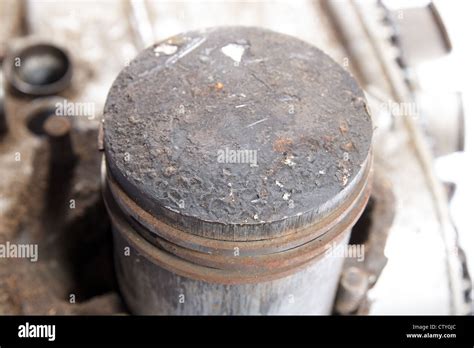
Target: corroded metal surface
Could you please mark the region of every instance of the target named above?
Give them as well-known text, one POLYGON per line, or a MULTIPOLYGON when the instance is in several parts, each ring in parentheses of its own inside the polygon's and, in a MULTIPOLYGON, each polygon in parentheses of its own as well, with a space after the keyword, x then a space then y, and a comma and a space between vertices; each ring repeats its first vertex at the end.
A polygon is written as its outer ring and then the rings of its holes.
POLYGON ((110 191, 111 195, 118 208, 134 221, 140 224, 139 231, 146 230, 154 238, 162 238, 172 243, 188 249, 212 255, 221 256, 234 255, 237 246, 240 256, 265 255, 289 250, 307 243, 327 233, 346 218, 353 219, 349 214, 353 211, 359 212, 358 204, 366 203, 370 168, 366 166, 361 184, 355 192, 345 200, 343 204, 330 214, 326 215, 316 223, 309 225, 302 229, 289 231, 286 235, 277 238, 265 239, 253 241, 229 241, 206 238, 175 228, 161 221, 139 206, 129 197, 123 191, 109 174, 107 181, 107 187, 110 191))
MULTIPOLYGON (((280 278, 290 275, 320 260, 331 244, 339 244, 361 214, 369 196, 368 176, 365 176, 364 185, 342 210, 317 224, 293 233, 290 238, 284 237, 252 242, 226 242, 198 237, 193 237, 185 232, 174 229, 158 220, 154 220, 136 206, 127 211, 125 215, 120 210, 116 201, 112 198, 109 185, 105 191, 105 198, 110 216, 117 234, 128 242, 131 247, 153 263, 174 273, 194 279, 223 284, 257 283, 280 278), (194 244, 199 239, 204 245, 194 244), (127 220, 126 216, 131 216, 133 220, 127 220), (150 234, 148 228, 155 232, 150 234), (237 248, 238 254, 234 254, 237 248)), ((136 287, 135 282, 121 285, 127 287, 136 287)), ((128 260, 127 256, 120 255, 120 249, 116 256, 128 260)), ((123 194, 115 192, 120 195, 120 199, 126 199, 123 194)), ((127 261, 121 260, 125 265, 122 267, 127 267, 127 261)))
MULTIPOLYGON (((0 58, 20 33, 37 35, 67 48, 74 63, 74 77, 67 97, 71 100, 95 103, 97 112, 95 120, 77 119, 72 133, 81 157, 87 160, 78 162, 70 196, 79 198, 68 222, 80 217, 80 226, 67 225, 63 235, 48 228, 41 232, 43 222, 58 220, 59 213, 43 216, 43 195, 48 151, 43 141, 29 133, 24 115, 26 101, 8 98, 5 103, 9 127, 0 144, 1 177, 0 184, 0 241, 37 240, 60 241, 47 244, 51 259, 45 260, 46 253, 39 253, 43 262, 32 265, 26 260, 1 260, 0 265, 0 313, 51 313, 118 313, 117 306, 107 306, 109 295, 92 298, 90 302, 71 304, 65 300, 66 292, 78 285, 63 272, 61 264, 84 275, 108 273, 100 270, 89 240, 102 238, 102 226, 92 216, 103 217, 104 211, 93 202, 98 201, 98 154, 94 152, 96 134, 77 132, 78 128, 95 129, 100 118, 100 111, 111 83, 122 67, 136 52, 130 32, 126 2, 95 1, 92 7, 79 2, 39 1, 18 1, 2 0, 0 4, 0 58), (52 252, 65 253, 67 261, 56 262, 52 252), (78 272, 84 260, 88 260, 88 272, 78 272), (21 153, 21 162, 14 161, 15 153, 21 153), (70 261, 78 257, 82 260, 73 266, 70 261), (81 259, 80 250, 85 250, 85 257, 81 259), (28 10, 20 14, 23 6, 28 10)), ((290 34, 316 45, 340 63, 357 75, 365 91, 379 100, 370 104, 376 122, 374 153, 379 170, 387 174, 394 187, 396 214, 386 252, 389 261, 376 288, 371 292, 372 313, 415 314, 449 313, 449 295, 446 283, 443 242, 437 233, 440 228, 426 175, 432 167, 422 167, 410 132, 397 119, 390 127, 384 126, 385 112, 382 104, 394 98, 362 25, 360 18, 353 18, 346 12, 339 18, 353 39, 338 41, 329 21, 331 17, 321 10, 320 0, 241 3, 209 2, 204 4, 188 1, 178 2, 144 1, 153 29, 154 42, 176 33, 197 28, 228 24, 260 26, 290 34)), ((221 313, 234 313, 238 307, 253 313, 307 312, 321 299, 314 296, 317 285, 322 292, 334 293, 335 287, 325 282, 321 272, 306 270, 296 274, 295 284, 306 278, 313 279, 315 288, 309 289, 296 286, 293 290, 271 297, 266 304, 259 304, 249 296, 240 298, 240 305, 228 284, 220 298, 213 292, 221 286, 178 276, 162 282, 171 272, 154 266, 140 268, 140 262, 149 263, 141 254, 131 254, 135 263, 126 279, 131 284, 143 282, 143 277, 151 268, 156 271, 155 278, 140 291, 122 289, 124 295, 131 297, 145 293, 153 299, 158 288, 165 294, 161 309, 163 313, 178 305, 178 312, 189 314, 205 300, 215 304, 217 300, 226 305, 221 313), (187 297, 185 303, 177 302, 181 293, 187 297)), ((267 283, 260 294, 272 294, 267 284, 283 284, 285 278, 267 283)), ((190 245, 202 247, 197 235, 189 235, 190 245)), ((245 293, 257 288, 255 284, 246 284, 239 289, 245 293)), ((150 312, 152 308, 136 303, 135 311, 150 312)), ((117 238, 117 252, 130 245, 117 238)), ((377 26, 380 41, 388 40, 383 29, 377 26)), ((340 265, 330 263, 325 266, 337 273, 340 265)), ((367 13, 379 22, 381 13, 367 13)), ((330 306, 321 305, 321 312, 330 312, 330 306)), ((213 250, 230 251, 219 244, 218 250, 212 243, 213 250)), ((385 52, 390 55, 393 47, 387 45, 385 52)), ((220 241, 207 239, 211 243, 220 241)))
POLYGON ((348 73, 321 51, 301 41, 261 29, 234 27, 192 32, 173 37, 144 51, 119 76, 112 87, 104 111, 105 149, 107 162, 112 174, 131 197, 156 215, 165 215, 169 222, 194 234, 222 240, 256 240, 279 236, 289 230, 308 225, 335 208, 353 189, 366 162, 371 139, 372 128, 362 91, 348 73), (238 151, 254 151, 256 159, 251 163, 221 163, 218 151, 238 151))
POLYGON ((111 88, 104 112, 104 197, 113 226, 118 280, 126 301, 134 313, 187 314, 279 314, 298 313, 327 314, 339 275, 342 260, 327 254, 328 248, 345 245, 351 229, 364 209, 370 194, 372 125, 362 92, 350 75, 320 50, 294 38, 257 28, 232 27, 210 29, 182 34, 159 43, 144 51, 123 70, 111 88), (311 289, 316 296, 307 306, 288 308, 280 298, 311 289), (173 298, 178 284, 192 297, 193 307, 176 304, 173 298), (226 158, 231 151, 249 151, 243 157, 226 158), (226 297, 233 298, 229 303, 222 300, 226 297), (258 305, 249 305, 247 298, 258 305))
MULTIPOLYGON (((136 249, 136 245, 152 246, 133 232, 133 244, 125 235, 115 230, 114 235, 116 258, 116 270, 122 295, 127 299, 128 308, 134 313, 168 315, 253 315, 330 314, 338 280, 334 275, 340 274, 343 258, 327 256, 323 253, 317 262, 290 273, 285 277, 268 281, 253 282, 241 284, 222 284, 192 278, 193 274, 176 273, 163 267, 147 254, 143 254, 143 248, 136 249), (130 255, 125 257, 122 250, 130 247, 130 255), (141 283, 140 287, 133 286, 141 283)), ((349 231, 340 235, 339 243, 343 244, 347 243, 349 231)), ((158 253, 157 248, 152 248, 152 253, 158 253)), ((217 269, 213 273, 220 273, 217 269)))

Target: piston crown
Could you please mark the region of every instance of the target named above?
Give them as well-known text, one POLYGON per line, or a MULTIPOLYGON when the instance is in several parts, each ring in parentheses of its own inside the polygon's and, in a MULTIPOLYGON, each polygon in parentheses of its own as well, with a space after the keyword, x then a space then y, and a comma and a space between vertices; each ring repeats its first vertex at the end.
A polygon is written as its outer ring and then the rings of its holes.
POLYGON ((322 51, 296 38, 257 28, 225 27, 190 32, 172 37, 145 50, 120 73, 109 92, 104 113, 104 144, 107 164, 111 175, 134 200, 148 211, 173 225, 192 233, 218 239, 235 240, 243 239, 256 240, 278 236, 312 223, 332 211, 354 190, 368 161, 372 135, 372 124, 363 93, 351 75, 322 51))

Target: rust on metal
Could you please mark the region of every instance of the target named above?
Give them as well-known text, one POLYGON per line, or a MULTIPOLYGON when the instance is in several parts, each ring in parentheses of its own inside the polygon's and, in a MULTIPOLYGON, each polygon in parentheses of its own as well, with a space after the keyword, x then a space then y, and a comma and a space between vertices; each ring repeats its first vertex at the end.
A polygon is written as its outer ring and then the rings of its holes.
POLYGON ((290 231, 286 236, 255 241, 224 241, 200 237, 172 227, 161 221, 140 207, 124 193, 112 177, 108 176, 107 185, 115 202, 123 212, 138 222, 147 230, 152 232, 156 235, 180 246, 197 251, 214 255, 233 255, 235 246, 239 248, 239 253, 241 256, 261 254, 269 254, 282 251, 296 247, 304 244, 311 240, 324 234, 340 222, 341 218, 354 208, 355 204, 362 199, 368 189, 369 174, 370 162, 363 174, 361 185, 355 193, 348 197, 340 207, 329 214, 316 223, 301 229, 290 231))
POLYGON ((160 43, 142 52, 118 77, 111 88, 104 112, 104 145, 107 164, 111 174, 129 196, 148 211, 172 225, 189 233, 213 239, 250 241, 277 237, 313 223, 338 206, 356 183, 357 174, 367 158, 371 140, 372 126, 361 90, 347 72, 320 50, 297 39, 256 28, 221 28, 187 33, 160 43), (251 160, 236 157, 244 154, 256 156, 251 160), (340 130, 341 121, 348 125, 343 135, 340 130), (354 147, 343 147, 350 142, 354 147))
MULTIPOLYGON (((317 311, 332 302, 342 262, 326 257, 328 247, 347 244, 350 230, 366 206, 371 191, 372 163, 371 141, 372 125, 362 91, 350 75, 323 52, 297 39, 258 28, 229 27, 184 33, 157 44, 145 50, 120 73, 111 88, 105 107, 99 147, 104 151, 103 178, 103 196, 113 225, 118 279, 123 293, 132 310, 141 313, 176 313, 175 305, 168 297, 172 290, 160 284, 178 284, 183 287, 202 286, 221 299, 224 293, 236 297, 234 313, 243 313, 244 299, 240 297, 244 288, 264 306, 282 291, 293 291, 302 280, 307 286, 318 290, 322 302, 307 311, 317 311), (305 279, 301 272, 316 272, 322 280, 305 279), (123 256, 124 248, 129 250, 129 256, 123 256)), ((206 301, 198 295, 195 313, 218 313, 228 305, 219 303, 211 309, 206 301)))

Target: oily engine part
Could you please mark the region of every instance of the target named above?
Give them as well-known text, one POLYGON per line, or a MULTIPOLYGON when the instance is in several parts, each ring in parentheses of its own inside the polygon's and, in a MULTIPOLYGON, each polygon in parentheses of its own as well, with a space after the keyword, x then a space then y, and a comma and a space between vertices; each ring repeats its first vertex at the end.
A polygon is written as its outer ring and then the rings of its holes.
POLYGON ((122 294, 132 313, 144 314, 330 314, 344 258, 331 254, 331 248, 347 245, 351 229, 364 209, 370 192, 372 123, 362 91, 348 72, 317 48, 292 37, 257 28, 229 27, 189 32, 171 38, 146 49, 121 72, 110 89, 104 111, 103 135, 104 165, 104 197, 113 226, 116 272, 122 294))

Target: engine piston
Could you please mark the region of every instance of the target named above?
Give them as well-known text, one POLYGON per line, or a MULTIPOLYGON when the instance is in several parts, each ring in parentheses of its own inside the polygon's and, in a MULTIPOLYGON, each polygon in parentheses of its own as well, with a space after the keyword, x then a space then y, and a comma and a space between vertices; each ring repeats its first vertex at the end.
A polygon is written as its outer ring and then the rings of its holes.
POLYGON ((349 73, 320 50, 298 39, 259 28, 228 27, 189 32, 172 37, 145 50, 120 73, 110 90, 104 112, 104 197, 113 226, 116 269, 121 291, 131 311, 140 314, 326 314, 330 313, 343 261, 332 249, 347 246, 351 229, 364 209, 370 193, 372 124, 363 92, 349 73))

